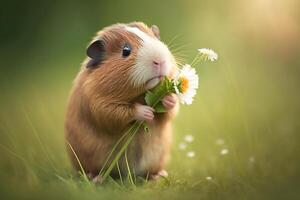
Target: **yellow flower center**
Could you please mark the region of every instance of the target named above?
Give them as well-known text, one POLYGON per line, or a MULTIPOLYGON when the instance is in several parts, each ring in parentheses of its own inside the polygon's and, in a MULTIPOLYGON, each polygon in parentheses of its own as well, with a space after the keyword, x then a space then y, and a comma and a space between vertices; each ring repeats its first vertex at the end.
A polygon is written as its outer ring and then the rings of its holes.
POLYGON ((185 77, 180 77, 180 81, 181 85, 180 83, 181 88, 181 92, 184 93, 188 90, 189 86, 189 80, 185 77))

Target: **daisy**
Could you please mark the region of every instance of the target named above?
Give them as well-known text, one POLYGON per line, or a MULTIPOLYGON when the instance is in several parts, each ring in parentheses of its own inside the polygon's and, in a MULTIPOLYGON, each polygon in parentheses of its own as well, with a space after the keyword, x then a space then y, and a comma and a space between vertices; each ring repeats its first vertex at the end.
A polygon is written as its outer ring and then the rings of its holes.
POLYGON ((220 152, 221 155, 224 155, 228 154, 229 150, 227 149, 222 149, 220 152))
POLYGON ((187 152, 186 156, 187 154, 187 157, 192 158, 195 156, 195 152, 194 151, 191 151, 187 152))
POLYGON ((185 141, 188 142, 192 142, 194 139, 193 135, 186 135, 184 138, 185 141))
POLYGON ((196 90, 198 87, 198 76, 196 73, 195 69, 190 66, 191 65, 185 64, 181 70, 179 70, 179 71, 175 77, 176 77, 174 80, 174 88, 176 93, 179 98, 179 99, 182 104, 186 104, 188 105, 192 103, 193 99, 193 98, 196 94, 196 90))
POLYGON ((201 53, 199 54, 204 56, 204 59, 207 59, 213 62, 214 61, 218 59, 218 54, 211 49, 205 48, 200 48, 199 50, 198 48, 198 52, 201 53))
POLYGON ((249 162, 252 163, 256 162, 255 161, 255 157, 254 156, 250 156, 249 158, 249 162))
POLYGON ((220 138, 216 140, 216 144, 219 145, 223 145, 225 143, 223 139, 220 138))
POLYGON ((181 150, 185 150, 187 146, 185 143, 180 143, 179 146, 180 151, 181 150))

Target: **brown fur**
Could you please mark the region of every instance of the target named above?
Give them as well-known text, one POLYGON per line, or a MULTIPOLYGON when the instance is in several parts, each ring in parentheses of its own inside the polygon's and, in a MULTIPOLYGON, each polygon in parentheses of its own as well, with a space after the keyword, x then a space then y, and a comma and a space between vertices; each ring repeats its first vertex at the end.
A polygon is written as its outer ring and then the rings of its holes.
MULTIPOLYGON (((89 58, 87 58, 83 64, 79 73, 74 81, 72 90, 70 95, 65 124, 65 134, 67 142, 70 143, 79 159, 86 173, 97 175, 109 153, 116 142, 124 132, 134 121, 134 103, 138 102, 145 104, 143 97, 145 91, 144 84, 138 88, 133 88, 129 81, 128 75, 130 67, 134 64, 137 51, 140 45, 138 38, 125 32, 122 28, 123 24, 117 24, 100 31, 94 39, 102 38, 106 45, 106 52, 104 62, 99 65, 101 66, 94 69, 85 68, 89 58), (121 58, 120 53, 121 46, 124 44, 124 41, 128 41, 133 46, 132 51, 133 56, 127 59, 121 58)), ((169 155, 171 140, 171 119, 174 114, 172 111, 164 114, 155 114, 155 118, 150 127, 150 133, 146 134, 142 129, 136 135, 128 150, 129 166, 134 169, 137 175, 144 176, 148 173, 155 174, 164 168, 169 155)), ((131 23, 130 26, 136 26, 152 37, 155 37, 154 33, 143 23, 131 23)), ((70 157, 73 165, 76 169, 80 169, 78 163, 73 153, 68 148, 70 157)), ((125 175, 127 172, 123 157, 120 163, 121 172, 125 175)), ((116 174, 115 170, 112 175, 116 174)))

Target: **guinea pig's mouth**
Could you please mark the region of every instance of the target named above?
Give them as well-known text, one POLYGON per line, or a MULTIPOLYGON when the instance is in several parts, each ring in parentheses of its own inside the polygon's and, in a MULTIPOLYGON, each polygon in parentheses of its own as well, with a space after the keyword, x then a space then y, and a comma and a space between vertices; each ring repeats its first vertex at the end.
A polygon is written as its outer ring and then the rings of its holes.
POLYGON ((146 81, 146 84, 156 79, 158 79, 160 82, 163 78, 163 76, 161 75, 157 76, 155 76, 151 78, 146 81))
POLYGON ((151 78, 147 81, 146 80, 145 86, 146 90, 151 89, 157 85, 163 78, 165 76, 160 75, 159 76, 155 76, 151 78))

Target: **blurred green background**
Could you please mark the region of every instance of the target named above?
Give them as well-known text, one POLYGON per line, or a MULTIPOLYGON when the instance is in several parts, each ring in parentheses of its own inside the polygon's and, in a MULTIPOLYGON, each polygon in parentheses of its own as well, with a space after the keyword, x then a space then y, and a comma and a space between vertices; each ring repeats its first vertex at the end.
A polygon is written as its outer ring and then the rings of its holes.
POLYGON ((151 199, 155 198, 166 199, 293 199, 299 198, 300 172, 299 150, 300 112, 300 45, 300 2, 296 0, 236 0, 218 1, 204 0, 194 1, 190 0, 114 1, 18 1, 1 1, 0 59, 0 199, 7 199, 72 199, 151 199), (201 64, 197 68, 201 81, 197 96, 192 106, 183 106, 174 124, 174 143, 171 162, 167 167, 171 178, 154 183, 148 183, 136 188, 120 187, 115 184, 108 184, 102 187, 90 188, 72 170, 65 152, 63 132, 64 113, 71 84, 85 56, 85 47, 96 32, 106 26, 119 22, 127 23, 132 21, 142 21, 149 25, 155 24, 160 27, 162 40, 171 45, 171 49, 182 62, 189 63, 196 53, 198 48, 206 47, 214 49, 219 55, 218 62, 201 64), (194 141, 190 143, 184 142, 185 135, 193 135, 194 141), (183 142, 188 146, 183 150, 178 146, 183 142), (186 155, 190 150, 196 155, 191 158, 186 155))

